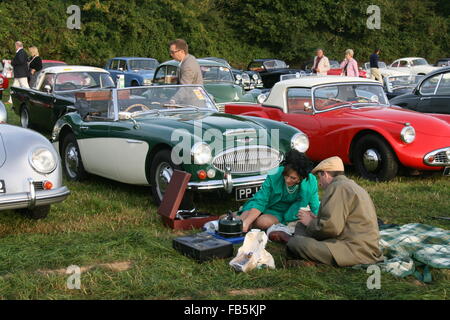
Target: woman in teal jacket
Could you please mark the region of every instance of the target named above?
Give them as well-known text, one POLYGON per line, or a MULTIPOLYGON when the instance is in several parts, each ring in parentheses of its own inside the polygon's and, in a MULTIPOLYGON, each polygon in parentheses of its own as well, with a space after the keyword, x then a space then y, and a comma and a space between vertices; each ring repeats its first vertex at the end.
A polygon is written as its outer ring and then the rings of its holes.
POLYGON ((253 197, 244 204, 240 211, 240 217, 243 221, 243 231, 247 232, 252 226, 264 230, 275 224, 281 223, 286 224, 298 220, 298 212, 300 208, 305 207, 309 205, 312 212, 317 214, 320 204, 318 193, 318 185, 316 177, 310 173, 313 165, 306 155, 295 150, 291 150, 286 155, 286 159, 280 164, 282 165, 269 173, 261 188, 253 197))

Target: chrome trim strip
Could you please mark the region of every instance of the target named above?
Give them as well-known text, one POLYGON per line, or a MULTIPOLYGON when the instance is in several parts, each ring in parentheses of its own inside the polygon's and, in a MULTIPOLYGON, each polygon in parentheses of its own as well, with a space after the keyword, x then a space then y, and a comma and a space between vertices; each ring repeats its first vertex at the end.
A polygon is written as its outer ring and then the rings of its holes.
MULTIPOLYGON (((225 187, 223 180, 208 180, 210 181, 192 182, 188 182, 188 189, 193 190, 208 190, 221 189, 225 187)), ((233 189, 235 187, 247 186, 260 185, 266 180, 267 175, 265 173, 264 175, 252 176, 250 177, 232 178, 233 189)))

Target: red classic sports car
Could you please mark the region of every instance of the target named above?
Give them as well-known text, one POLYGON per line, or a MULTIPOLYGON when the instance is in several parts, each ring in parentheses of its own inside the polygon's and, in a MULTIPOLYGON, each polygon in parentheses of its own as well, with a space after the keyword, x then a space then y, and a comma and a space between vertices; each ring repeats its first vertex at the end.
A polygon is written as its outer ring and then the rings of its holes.
MULTIPOLYGON (((327 75, 335 75, 339 76, 342 74, 343 70, 340 66, 339 62, 334 60, 330 60, 330 69, 327 73, 327 75)), ((359 77, 366 78, 367 78, 367 72, 361 68, 359 68, 359 77)))
POLYGON ((395 177, 400 166, 418 170, 444 170, 444 174, 450 175, 450 125, 441 119, 390 105, 381 85, 378 81, 355 77, 311 76, 277 82, 272 89, 266 101, 261 104, 229 104, 225 106, 225 113, 238 114, 268 118, 284 122, 301 130, 309 136, 310 144, 307 154, 312 160, 317 161, 336 155, 341 157, 346 164, 353 164, 360 175, 371 180, 386 181, 395 177))
POLYGON ((4 90, 8 88, 9 84, 9 80, 1 74, 0 75, 0 101, 1 101, 3 93, 4 90))

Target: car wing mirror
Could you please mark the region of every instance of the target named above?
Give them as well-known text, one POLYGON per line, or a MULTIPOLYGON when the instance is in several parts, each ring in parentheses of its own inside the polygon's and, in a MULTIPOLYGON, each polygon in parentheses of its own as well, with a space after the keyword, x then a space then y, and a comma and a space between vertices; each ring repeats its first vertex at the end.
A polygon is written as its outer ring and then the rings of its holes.
POLYGON ((68 105, 66 108, 66 112, 73 112, 77 111, 77 108, 73 105, 68 105))
POLYGON ((304 102, 304 111, 306 112, 310 112, 312 111, 312 107, 309 102, 304 102))
POLYGON ((46 85, 45 84, 44 89, 47 93, 51 93, 52 89, 50 85, 46 85))

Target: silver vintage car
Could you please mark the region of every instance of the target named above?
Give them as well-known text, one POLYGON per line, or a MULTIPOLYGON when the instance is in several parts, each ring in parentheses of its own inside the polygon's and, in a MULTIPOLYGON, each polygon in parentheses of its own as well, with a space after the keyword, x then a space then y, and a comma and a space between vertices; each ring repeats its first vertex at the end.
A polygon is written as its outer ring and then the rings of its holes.
POLYGON ((0 210, 17 209, 29 217, 35 219, 45 218, 49 214, 51 204, 62 201, 70 194, 68 188, 62 185, 62 171, 58 155, 52 144, 42 135, 34 131, 6 124, 7 113, 4 105, 0 101, 0 210))

